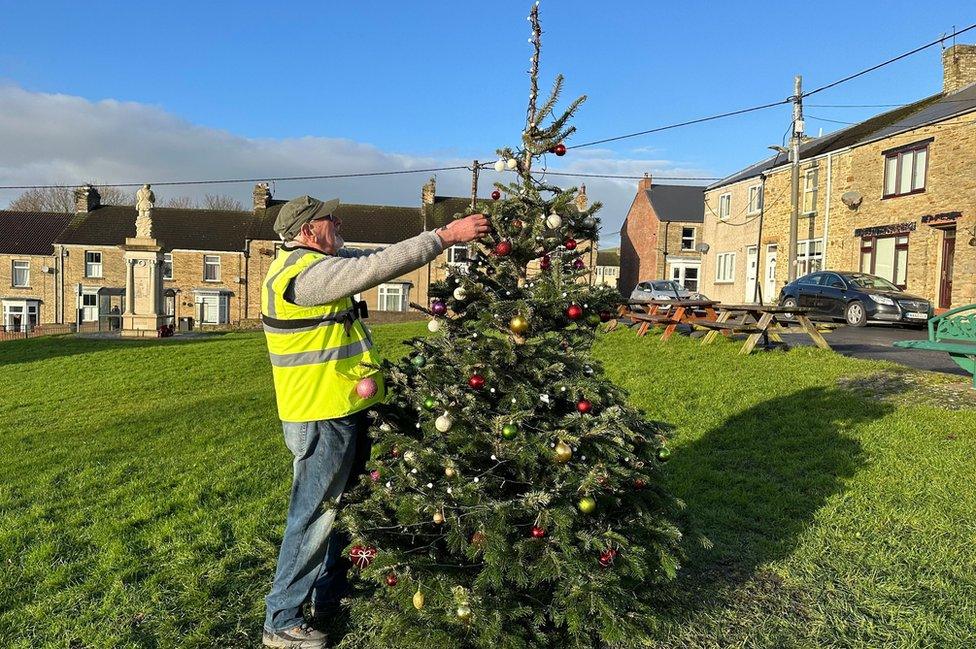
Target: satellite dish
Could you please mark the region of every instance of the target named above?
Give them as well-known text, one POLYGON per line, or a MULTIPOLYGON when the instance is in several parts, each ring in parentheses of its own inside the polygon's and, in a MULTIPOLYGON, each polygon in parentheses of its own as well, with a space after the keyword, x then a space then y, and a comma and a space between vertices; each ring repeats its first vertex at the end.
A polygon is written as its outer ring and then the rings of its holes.
POLYGON ((841 197, 842 202, 851 209, 857 209, 863 200, 863 196, 858 192, 854 191, 850 191, 843 194, 841 197))
POLYGON ((710 247, 709 244, 702 242, 703 243, 699 243, 696 247, 699 253, 705 254, 709 251, 710 247))

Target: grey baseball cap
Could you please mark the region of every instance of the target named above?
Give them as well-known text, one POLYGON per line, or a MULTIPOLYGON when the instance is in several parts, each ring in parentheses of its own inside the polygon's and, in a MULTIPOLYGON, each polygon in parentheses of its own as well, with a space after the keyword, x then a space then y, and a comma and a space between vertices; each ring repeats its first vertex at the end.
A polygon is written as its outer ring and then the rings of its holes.
POLYGON ((308 222, 331 216, 341 202, 337 197, 324 202, 306 195, 288 201, 282 206, 277 216, 273 229, 286 240, 293 238, 298 234, 302 225, 308 222))

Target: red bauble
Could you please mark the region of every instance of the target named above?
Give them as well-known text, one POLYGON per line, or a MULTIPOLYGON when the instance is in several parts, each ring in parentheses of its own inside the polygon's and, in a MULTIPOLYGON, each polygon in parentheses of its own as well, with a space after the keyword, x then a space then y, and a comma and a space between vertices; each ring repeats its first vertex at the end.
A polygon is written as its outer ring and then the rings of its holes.
POLYGON ((470 387, 474 389, 479 390, 483 388, 485 384, 485 378, 479 374, 475 374, 470 377, 468 382, 470 387))
POLYGON ((606 322, 610 321, 613 317, 612 313, 608 311, 600 311, 599 315, 601 322, 606 322))
POLYGON ((565 248, 568 250, 573 250, 577 248, 577 243, 575 239, 571 238, 567 238, 564 243, 565 248))
POLYGON ((370 476, 371 480, 375 483, 380 481, 381 477, 381 472, 377 469, 375 469, 370 472, 370 476))
POLYGON ((514 229, 519 230, 523 229, 524 225, 524 223, 519 219, 514 219, 511 224, 514 229))
POLYGON ((359 397, 363 399, 369 399, 375 396, 378 390, 378 386, 375 380, 370 377, 362 378, 357 384, 356 391, 359 397))
POLYGON ((579 305, 573 304, 566 309, 566 313, 567 317, 571 320, 576 320, 580 318, 583 313, 583 309, 579 305))
POLYGON ((644 489, 646 486, 646 482, 643 478, 638 478, 634 480, 634 485, 635 489, 640 490, 644 489))
POLYGON ((501 197, 501 193, 500 191, 496 189, 491 192, 491 198, 494 200, 499 200, 501 197))
POLYGON ((567 150, 566 146, 561 143, 554 145, 551 150, 555 155, 559 156, 563 156, 566 154, 567 150))
POLYGON ((370 565, 377 555, 378 551, 375 547, 359 545, 351 547, 349 557, 353 565, 361 569, 365 568, 370 565))
POLYGON ((539 261, 540 269, 544 271, 551 269, 551 260, 548 255, 544 255, 544 256, 540 258, 540 263, 539 261))
POLYGON ((512 249, 512 244, 508 241, 504 240, 497 243, 494 249, 494 254, 498 256, 506 256, 511 253, 512 249))
POLYGON ((592 403, 585 399, 581 399, 577 404, 577 409, 580 413, 585 414, 590 412, 592 408, 592 403))
POLYGON ((396 574, 391 572, 387 575, 385 580, 387 585, 390 587, 395 587, 398 582, 398 578, 396 574))
POLYGON ((531 530, 531 534, 533 538, 540 539, 544 538, 546 535, 546 531, 542 528, 538 526, 533 526, 531 530))
POLYGON ((395 458, 401 457, 400 456, 400 451, 398 447, 394 446, 391 450, 391 456, 395 458))
POLYGON ((617 551, 611 548, 609 548, 600 555, 599 562, 602 567, 609 567, 613 562, 617 554, 617 551))

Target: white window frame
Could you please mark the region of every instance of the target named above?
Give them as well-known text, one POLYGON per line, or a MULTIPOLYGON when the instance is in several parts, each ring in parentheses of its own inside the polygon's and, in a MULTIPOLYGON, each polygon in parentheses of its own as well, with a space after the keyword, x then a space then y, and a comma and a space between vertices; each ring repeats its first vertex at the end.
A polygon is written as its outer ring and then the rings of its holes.
POLYGON ((728 284, 733 283, 735 278, 735 270, 736 252, 725 252, 716 254, 716 276, 715 283, 728 284))
POLYGON ((21 322, 18 331, 25 331, 40 324, 40 311, 39 302, 31 299, 25 300, 2 300, 2 310, 2 321, 0 330, 15 331, 12 320, 15 315, 20 316, 21 322))
POLYGON ((451 266, 462 267, 467 268, 469 261, 468 254, 469 252, 468 247, 465 243, 460 245, 452 245, 446 249, 447 259, 447 264, 451 266), (463 258, 458 259, 458 256, 463 252, 463 258))
POLYGON ((164 253, 163 257, 162 278, 164 280, 173 280, 173 257, 172 253, 164 253))
POLYGON ((83 289, 82 293, 79 297, 79 308, 82 312, 80 318, 81 322, 98 322, 100 314, 100 309, 98 289, 83 289), (90 300, 91 303, 86 303, 90 300))
POLYGON ((101 251, 94 251, 86 250, 84 254, 85 268, 85 278, 103 278, 103 255, 101 251), (98 261, 89 261, 89 255, 94 260, 96 254, 98 261))
POLYGON ((671 272, 670 276, 671 280, 677 282, 681 287, 693 292, 698 292, 701 284, 701 276, 700 263, 686 262, 671 262, 671 272), (694 270, 696 275, 694 280, 695 284, 695 288, 688 288, 686 284, 687 280, 687 272, 689 269, 694 270))
POLYGON ((229 323, 229 295, 216 291, 194 291, 194 313, 199 315, 199 322, 202 324, 219 325, 229 323), (210 302, 216 297, 216 304, 211 306, 210 302), (214 314, 213 309, 216 309, 215 318, 207 317, 214 314), (203 305, 202 312, 200 305, 203 305))
POLYGON ((697 228, 684 226, 683 225, 681 235, 681 242, 680 249, 683 251, 694 251, 697 240, 697 228), (690 229, 691 233, 690 238, 691 242, 689 246, 685 246, 685 242, 689 237, 685 237, 685 231, 690 229))
POLYGON ((406 311, 409 297, 409 284, 400 282, 394 282, 380 284, 377 288, 377 303, 376 310, 390 312, 402 312, 406 311), (390 309, 386 308, 390 297, 399 301, 399 308, 390 309))
POLYGON ((12 287, 19 288, 30 288, 30 260, 11 260, 11 281, 12 287), (23 273, 23 281, 18 283, 17 279, 18 275, 18 272, 23 273))
POLYGON ((221 259, 219 255, 204 255, 203 281, 208 282, 221 282, 221 259), (215 268, 215 278, 207 278, 208 268, 215 268))
POLYGON ((763 184, 758 184, 749 187, 748 194, 748 214, 751 215, 758 214, 762 211, 763 203, 763 184))
POLYGON ((804 172, 804 182, 801 201, 802 215, 815 215, 817 212, 818 190, 818 168, 814 167, 804 172), (805 209, 809 198, 810 209, 805 209))
POLYGON ((797 277, 823 270, 824 238, 811 239, 801 240, 797 242, 797 277), (820 244, 819 252, 816 249, 816 244, 820 244))
POLYGON ((731 215, 731 193, 724 193, 719 196, 719 207, 718 216, 720 220, 728 220, 731 215))

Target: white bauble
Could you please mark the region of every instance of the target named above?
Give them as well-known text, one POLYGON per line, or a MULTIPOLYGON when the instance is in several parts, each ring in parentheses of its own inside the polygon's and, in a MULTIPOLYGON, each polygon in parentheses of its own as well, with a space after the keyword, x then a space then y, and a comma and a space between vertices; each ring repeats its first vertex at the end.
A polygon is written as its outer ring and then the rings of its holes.
POLYGON ((551 229, 558 229, 562 224, 562 220, 560 216, 555 213, 551 213, 546 219, 546 226, 551 229))
POLYGON ((505 163, 507 169, 512 170, 516 169, 517 165, 517 160, 514 158, 509 158, 505 163))
POLYGON ((438 332, 441 326, 439 321, 435 319, 430 320, 427 326, 429 332, 434 333, 438 332))
POLYGON ((460 301, 465 299, 467 295, 465 289, 459 286, 453 292, 453 296, 455 299, 460 301))
POLYGON ((403 455, 403 461, 409 464, 414 464, 417 458, 416 453, 412 451, 406 451, 403 455))
POLYGON ((503 159, 499 159, 499 160, 495 162, 494 167, 495 171, 500 173, 505 170, 506 163, 503 159))
POLYGON ((447 432, 452 428, 453 424, 453 419, 449 415, 445 413, 437 418, 435 421, 435 427, 438 431, 443 433, 447 432))
POLYGON ((393 430, 391 425, 385 422, 384 422, 379 427, 382 432, 387 433, 391 432, 393 430))

